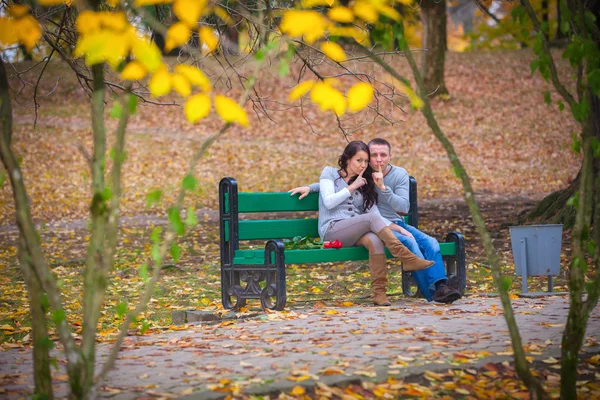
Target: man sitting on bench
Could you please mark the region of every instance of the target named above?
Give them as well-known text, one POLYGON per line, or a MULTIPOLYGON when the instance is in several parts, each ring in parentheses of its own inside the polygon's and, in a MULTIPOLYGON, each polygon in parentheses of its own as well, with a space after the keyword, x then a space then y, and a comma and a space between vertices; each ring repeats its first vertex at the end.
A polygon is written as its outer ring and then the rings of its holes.
MULTIPOLYGON (((405 246, 418 257, 436 262, 431 268, 410 272, 421 292, 428 301, 434 301, 449 304, 461 298, 460 292, 449 286, 444 264, 440 251, 439 243, 432 237, 407 224, 399 217, 398 213, 407 214, 409 210, 409 176, 406 170, 391 164, 391 144, 384 139, 376 138, 368 143, 370 153, 370 165, 374 171, 373 175, 378 196, 378 207, 382 216, 400 226, 410 233, 410 236, 394 231, 394 233, 405 246)), ((290 191, 292 195, 300 193, 300 200, 311 192, 319 191, 319 183, 298 187, 290 191)))

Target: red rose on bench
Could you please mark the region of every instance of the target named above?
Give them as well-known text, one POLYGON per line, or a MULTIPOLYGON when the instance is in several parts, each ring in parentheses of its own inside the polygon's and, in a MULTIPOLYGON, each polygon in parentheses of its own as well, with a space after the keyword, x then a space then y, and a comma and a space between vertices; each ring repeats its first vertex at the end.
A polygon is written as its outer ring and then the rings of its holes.
POLYGON ((337 239, 335 241, 325 242, 323 246, 325 248, 334 248, 339 249, 343 247, 342 242, 337 239))

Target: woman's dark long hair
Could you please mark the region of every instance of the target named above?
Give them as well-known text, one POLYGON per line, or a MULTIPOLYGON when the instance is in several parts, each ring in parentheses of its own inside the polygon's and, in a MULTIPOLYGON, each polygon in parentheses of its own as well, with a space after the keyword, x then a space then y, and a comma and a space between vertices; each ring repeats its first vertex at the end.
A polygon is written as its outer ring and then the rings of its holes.
MULTIPOLYGON (((351 141, 346 147, 338 160, 338 164, 340 168, 340 174, 345 178, 348 174, 347 168, 349 160, 360 151, 365 151, 370 159, 370 152, 367 144, 361 141, 351 141)), ((366 179, 367 183, 358 189, 363 195, 363 206, 365 210, 370 209, 377 201, 377 193, 372 175, 373 171, 369 163, 362 177, 366 179)), ((357 176, 353 176, 348 182, 349 185, 354 182, 357 176)))

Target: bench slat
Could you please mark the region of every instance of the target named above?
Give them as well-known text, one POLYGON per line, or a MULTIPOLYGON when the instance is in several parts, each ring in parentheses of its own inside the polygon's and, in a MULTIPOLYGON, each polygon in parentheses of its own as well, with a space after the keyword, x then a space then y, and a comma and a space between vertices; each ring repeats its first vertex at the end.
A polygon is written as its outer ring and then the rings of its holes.
MULTIPOLYGON (((362 247, 350 247, 339 249, 311 249, 289 250, 285 250, 285 264, 304 264, 322 262, 340 262, 358 260, 368 260, 368 251, 362 247)), ((236 250, 234 260, 234 264, 245 264, 260 265, 264 264, 264 250, 236 250)), ((440 243, 440 247, 442 256, 451 256, 456 254, 456 245, 452 242, 440 243)), ((390 253, 386 250, 388 258, 392 257, 390 253)))
POLYGON ((298 200, 298 195, 291 196, 289 192, 238 192, 238 212, 242 213, 257 212, 283 212, 306 211, 318 211, 318 203, 319 193, 311 193, 301 200, 298 200))
POLYGON ((305 219, 264 220, 245 220, 239 221, 239 240, 260 240, 292 238, 296 236, 300 236, 304 237, 310 235, 315 239, 319 239, 318 230, 318 219, 314 218, 309 218, 305 219))

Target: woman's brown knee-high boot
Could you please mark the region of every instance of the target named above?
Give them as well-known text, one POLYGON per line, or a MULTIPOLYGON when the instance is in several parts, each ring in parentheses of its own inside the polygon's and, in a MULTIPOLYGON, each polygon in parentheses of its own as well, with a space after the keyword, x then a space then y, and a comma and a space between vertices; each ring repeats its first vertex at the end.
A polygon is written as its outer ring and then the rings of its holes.
POLYGON ((401 260, 403 264, 403 271, 415 271, 424 269, 432 266, 435 262, 422 259, 418 257, 405 247, 395 235, 389 227, 384 227, 381 231, 377 232, 377 236, 383 241, 385 245, 395 257, 401 260))
POLYGON ((385 254, 370 254, 369 259, 369 265, 372 279, 373 299, 375 305, 384 306, 390 306, 391 304, 386 295, 388 279, 387 278, 387 263, 385 254))

